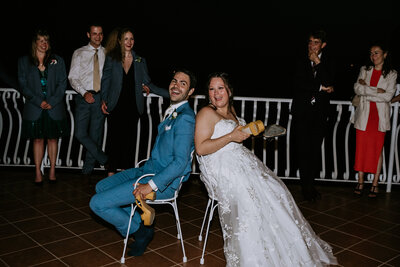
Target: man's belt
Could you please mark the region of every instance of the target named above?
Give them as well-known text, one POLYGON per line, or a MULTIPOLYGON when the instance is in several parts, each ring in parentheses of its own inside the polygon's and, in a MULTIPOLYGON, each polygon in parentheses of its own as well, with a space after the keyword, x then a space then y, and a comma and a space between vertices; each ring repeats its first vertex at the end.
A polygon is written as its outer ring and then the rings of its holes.
POLYGON ((101 92, 99 91, 96 92, 95 90, 88 90, 86 91, 94 95, 95 95, 101 92))

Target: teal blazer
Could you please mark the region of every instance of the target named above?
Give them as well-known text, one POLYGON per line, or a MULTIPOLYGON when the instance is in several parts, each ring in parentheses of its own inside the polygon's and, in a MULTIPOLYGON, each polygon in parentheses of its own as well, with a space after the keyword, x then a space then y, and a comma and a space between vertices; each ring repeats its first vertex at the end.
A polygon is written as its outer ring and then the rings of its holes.
POLYGON ((158 129, 158 133, 150 157, 142 167, 138 169, 139 175, 154 172, 155 176, 143 179, 140 183, 147 183, 151 178, 157 186, 159 191, 162 192, 168 188, 168 191, 174 192, 179 186, 181 176, 185 176, 183 181, 187 181, 191 172, 192 160, 192 153, 194 150, 195 115, 188 102, 179 107, 176 111, 176 116, 172 115, 159 124, 158 129))

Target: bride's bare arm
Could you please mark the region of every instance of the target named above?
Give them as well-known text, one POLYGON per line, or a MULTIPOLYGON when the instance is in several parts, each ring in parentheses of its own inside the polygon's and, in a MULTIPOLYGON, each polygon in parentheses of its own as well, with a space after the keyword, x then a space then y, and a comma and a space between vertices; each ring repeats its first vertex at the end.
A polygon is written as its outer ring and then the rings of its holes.
POLYGON ((211 139, 214 129, 215 124, 221 119, 211 107, 205 107, 198 112, 196 117, 195 138, 195 147, 197 155, 206 155, 217 151, 226 145, 231 142, 237 142, 239 143, 248 138, 250 135, 241 131, 240 130, 241 126, 236 127, 232 132, 220 137, 215 139, 211 139))

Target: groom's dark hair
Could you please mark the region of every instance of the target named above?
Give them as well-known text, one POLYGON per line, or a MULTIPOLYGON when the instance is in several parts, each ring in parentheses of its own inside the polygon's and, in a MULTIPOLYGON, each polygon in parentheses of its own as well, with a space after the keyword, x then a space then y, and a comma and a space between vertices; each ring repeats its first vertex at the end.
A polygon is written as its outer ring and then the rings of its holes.
POLYGON ((194 88, 196 87, 197 81, 195 74, 191 71, 185 68, 179 67, 174 70, 172 76, 176 75, 175 74, 175 73, 180 72, 184 73, 189 76, 190 80, 190 82, 189 89, 194 88))

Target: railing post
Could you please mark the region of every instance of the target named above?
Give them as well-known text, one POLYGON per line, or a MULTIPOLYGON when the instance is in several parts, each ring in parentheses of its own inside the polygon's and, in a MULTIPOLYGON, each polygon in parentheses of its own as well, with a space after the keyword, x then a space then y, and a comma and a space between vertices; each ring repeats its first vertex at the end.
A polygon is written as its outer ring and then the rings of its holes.
MULTIPOLYGON (((391 131, 391 136, 389 158, 387 182, 386 192, 391 192, 392 179, 393 174, 394 154, 396 149, 396 136, 397 130, 396 132, 397 126, 398 115, 399 109, 399 103, 397 102, 392 105, 394 106, 393 111, 391 131)), ((396 95, 398 95, 400 91, 400 86, 398 83, 397 86, 396 95)))

